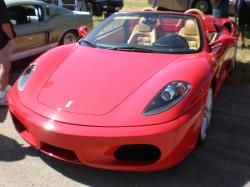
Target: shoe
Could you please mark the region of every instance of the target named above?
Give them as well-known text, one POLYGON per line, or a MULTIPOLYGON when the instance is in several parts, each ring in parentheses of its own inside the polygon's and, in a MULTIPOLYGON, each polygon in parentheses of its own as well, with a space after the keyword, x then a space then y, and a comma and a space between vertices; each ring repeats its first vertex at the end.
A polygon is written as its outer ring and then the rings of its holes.
POLYGON ((238 42, 237 45, 238 48, 241 49, 246 48, 246 46, 244 42, 238 42))
POLYGON ((6 95, 8 93, 11 88, 11 85, 7 85, 4 91, 5 91, 6 95))
POLYGON ((0 106, 8 106, 8 103, 6 97, 2 98, 0 98, 0 106))
POLYGON ((7 101, 6 96, 8 92, 11 88, 10 84, 9 86, 8 84, 3 92, 2 90, 0 93, 1 97, 0 95, 0 106, 7 106, 8 105, 7 101))

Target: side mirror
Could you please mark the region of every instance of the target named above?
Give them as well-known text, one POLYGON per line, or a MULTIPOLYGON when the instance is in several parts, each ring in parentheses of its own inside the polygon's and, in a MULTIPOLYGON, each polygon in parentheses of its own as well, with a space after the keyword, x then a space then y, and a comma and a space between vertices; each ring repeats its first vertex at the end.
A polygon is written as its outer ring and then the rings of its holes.
POLYGON ((211 42, 209 45, 210 51, 211 53, 215 53, 219 52, 223 44, 223 40, 216 40, 218 41, 211 42))
POLYGON ((82 26, 78 28, 78 32, 81 37, 86 37, 88 35, 88 31, 87 26, 82 26))
POLYGON ((223 46, 227 46, 232 44, 236 45, 237 41, 237 37, 236 36, 232 36, 227 34, 223 34, 222 32, 222 34, 219 39, 218 39, 214 41, 209 44, 210 52, 212 53, 216 53, 220 51, 223 47, 223 46))

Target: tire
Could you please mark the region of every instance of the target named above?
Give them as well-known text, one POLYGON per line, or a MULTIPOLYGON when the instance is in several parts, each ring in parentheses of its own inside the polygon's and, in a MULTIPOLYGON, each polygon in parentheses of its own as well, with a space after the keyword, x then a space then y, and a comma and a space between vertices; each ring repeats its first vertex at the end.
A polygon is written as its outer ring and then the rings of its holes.
POLYGON ((93 10, 93 15, 98 16, 96 17, 101 17, 103 15, 103 11, 100 7, 96 6, 94 8, 92 4, 93 10))
POLYGON ((167 11, 168 9, 161 7, 157 7, 157 10, 160 11, 167 11))
POLYGON ((74 43, 78 41, 79 37, 77 33, 78 32, 72 31, 67 31, 62 37, 59 43, 59 45, 64 45, 74 43))
POLYGON ((105 12, 104 14, 104 18, 105 18, 109 17, 112 13, 113 12, 105 12))
POLYGON ((211 14, 212 12, 212 5, 210 1, 208 0, 195 0, 192 4, 192 6, 190 7, 199 9, 206 14, 211 14))
POLYGON ((104 13, 104 17, 106 18, 117 11, 113 10, 109 10, 105 12, 104 13))
POLYGON ((199 140, 199 144, 203 144, 206 140, 207 139, 207 135, 210 125, 212 111, 213 101, 213 89, 211 88, 209 88, 207 95, 206 103, 204 111, 202 116, 200 132, 199 140))

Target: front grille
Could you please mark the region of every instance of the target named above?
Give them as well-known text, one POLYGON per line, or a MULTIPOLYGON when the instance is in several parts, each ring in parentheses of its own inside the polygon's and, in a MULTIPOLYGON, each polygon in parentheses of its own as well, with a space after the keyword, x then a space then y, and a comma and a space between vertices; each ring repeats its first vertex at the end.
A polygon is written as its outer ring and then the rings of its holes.
POLYGON ((42 152, 50 156, 63 160, 70 162, 76 163, 80 163, 80 161, 74 152, 75 151, 70 150, 57 147, 46 143, 42 143, 40 150, 42 152))

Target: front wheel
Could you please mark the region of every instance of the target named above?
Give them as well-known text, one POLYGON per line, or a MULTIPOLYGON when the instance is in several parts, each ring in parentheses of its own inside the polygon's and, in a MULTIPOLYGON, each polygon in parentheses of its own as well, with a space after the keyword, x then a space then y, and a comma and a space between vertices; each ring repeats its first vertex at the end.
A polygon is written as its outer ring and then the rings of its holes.
POLYGON ((73 31, 69 31, 65 33, 61 39, 59 43, 59 45, 63 45, 70 44, 77 42, 79 37, 77 34, 78 33, 73 31))
POLYGON ((192 8, 200 9, 200 10, 206 14, 211 14, 212 12, 212 5, 210 1, 208 0, 195 0, 192 4, 192 8))
POLYGON ((213 102, 213 92, 211 87, 209 90, 208 90, 206 103, 202 118, 201 125, 200 136, 199 141, 200 139, 200 143, 206 142, 205 141, 207 137, 207 133, 210 125, 212 110, 213 102))

